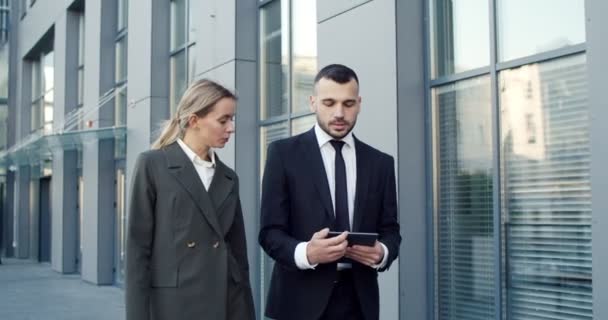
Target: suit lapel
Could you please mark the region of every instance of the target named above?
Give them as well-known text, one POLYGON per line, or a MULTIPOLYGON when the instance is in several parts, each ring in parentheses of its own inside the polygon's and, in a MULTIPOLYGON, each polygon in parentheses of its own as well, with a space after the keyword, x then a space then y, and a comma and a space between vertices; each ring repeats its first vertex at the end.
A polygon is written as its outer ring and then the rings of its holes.
POLYGON ((371 171, 371 161, 367 158, 368 154, 364 149, 364 145, 355 137, 356 155, 357 177, 355 197, 355 205, 353 217, 353 226, 352 231, 358 231, 360 226, 361 220, 365 212, 363 211, 367 197, 371 171))
MULTIPOLYGON (((219 160, 216 153, 216 166, 215 171, 209 190, 209 195, 216 209, 220 209, 223 203, 231 192, 233 188, 234 183, 234 179, 229 173, 226 166, 219 160)), ((218 214, 222 214, 222 212, 217 212, 218 214)))
POLYGON ((190 196, 202 215, 216 233, 220 236, 223 234, 219 225, 216 212, 213 203, 192 163, 178 144, 174 142, 165 149, 168 162, 168 167, 170 172, 175 178, 179 184, 190 196))
MULTIPOLYGON (((327 176, 320 151, 317 139, 313 128, 302 136, 303 141, 305 158, 307 163, 311 169, 309 174, 311 174, 319 196, 327 214, 332 222, 335 218, 327 176)), ((304 172, 301 174, 308 174, 304 172)))

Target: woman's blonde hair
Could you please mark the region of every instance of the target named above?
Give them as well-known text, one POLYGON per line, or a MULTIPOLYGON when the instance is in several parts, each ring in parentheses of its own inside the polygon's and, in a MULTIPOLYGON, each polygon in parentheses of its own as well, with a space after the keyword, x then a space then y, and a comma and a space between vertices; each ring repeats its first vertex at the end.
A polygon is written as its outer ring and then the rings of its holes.
POLYGON ((213 81, 206 79, 202 79, 193 82, 187 89, 183 95, 172 118, 163 124, 163 128, 159 137, 152 145, 152 149, 160 149, 174 142, 179 138, 182 138, 186 130, 190 116, 194 114, 200 117, 204 117, 213 110, 213 108, 218 101, 224 98, 236 99, 236 95, 221 85, 213 81))

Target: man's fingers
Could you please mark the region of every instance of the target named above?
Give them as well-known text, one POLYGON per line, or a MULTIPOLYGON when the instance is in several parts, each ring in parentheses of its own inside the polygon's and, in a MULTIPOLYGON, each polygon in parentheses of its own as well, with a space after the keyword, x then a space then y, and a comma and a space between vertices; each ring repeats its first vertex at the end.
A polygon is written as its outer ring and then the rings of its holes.
POLYGON ((343 233, 338 236, 332 237, 333 238, 328 238, 324 240, 327 246, 332 246, 343 243, 346 239, 348 234, 348 232, 344 231, 343 233))
POLYGON ((325 228, 319 231, 314 233, 312 237, 312 239, 325 239, 327 236, 329 232, 329 228, 325 228))

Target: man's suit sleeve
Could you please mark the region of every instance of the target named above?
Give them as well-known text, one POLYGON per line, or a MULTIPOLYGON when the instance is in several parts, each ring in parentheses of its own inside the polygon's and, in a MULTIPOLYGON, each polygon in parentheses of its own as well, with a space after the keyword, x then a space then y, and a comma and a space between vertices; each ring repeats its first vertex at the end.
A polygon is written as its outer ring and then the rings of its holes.
POLYGON ((127 247, 125 291, 126 307, 126 320, 150 320, 150 291, 151 279, 150 260, 152 247, 154 227, 154 213, 156 193, 154 189, 153 181, 150 171, 149 160, 142 153, 137 160, 134 170, 130 199, 128 218, 127 247))
POLYGON ((384 188, 382 203, 382 212, 378 222, 379 241, 386 245, 389 255, 386 265, 378 270, 383 271, 388 269, 393 261, 397 258, 399 251, 399 246, 401 242, 400 229, 397 217, 396 182, 395 178, 394 159, 389 156, 384 167, 385 171, 384 188))
POLYGON ((259 236, 259 243, 268 255, 276 261, 286 267, 297 269, 294 258, 295 249, 299 241, 289 235, 288 230, 290 229, 289 222, 290 203, 289 194, 289 188, 285 170, 280 151, 279 146, 276 141, 268 146, 267 156, 262 185, 261 214, 261 226, 259 236))

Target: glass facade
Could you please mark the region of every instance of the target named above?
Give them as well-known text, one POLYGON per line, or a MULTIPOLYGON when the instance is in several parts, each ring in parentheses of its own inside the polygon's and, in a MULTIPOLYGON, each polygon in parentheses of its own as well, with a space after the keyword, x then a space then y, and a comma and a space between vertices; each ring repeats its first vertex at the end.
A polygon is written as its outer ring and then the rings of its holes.
POLYGON ((587 102, 586 60, 584 53, 575 56, 523 66, 519 68, 501 72, 499 82, 500 87, 502 172, 503 214, 506 220, 507 276, 507 298, 509 319, 592 319, 591 224, 590 148, 589 130, 590 118, 587 102))
POLYGON ((496 0, 497 9, 498 55, 499 61, 506 61, 584 43, 585 39, 585 9, 583 1, 561 0, 537 0, 533 1, 519 0, 496 0))
POLYGON ((431 32, 431 72, 433 78, 444 76, 488 66, 490 61, 489 12, 489 0, 446 1, 442 0, 430 0, 429 4, 432 13, 430 26, 431 32))
POLYGON ((434 306, 436 319, 569 319, 593 319, 591 263, 591 210, 589 116, 587 102, 586 60, 584 46, 576 46, 585 42, 583 3, 570 1, 475 1, 478 5, 471 6, 463 1, 429 0, 430 23, 429 32, 431 79, 430 84, 434 189, 434 306))
POLYGON ((31 132, 39 132, 45 134, 51 133, 53 128, 53 115, 54 93, 54 53, 51 51, 46 53, 41 54, 39 60, 35 60, 31 62, 32 71, 31 78, 32 79, 31 86, 32 89, 31 94, 32 99, 31 108, 31 132))
POLYGON ((194 54, 196 46, 196 30, 194 26, 194 13, 190 8, 190 0, 172 0, 170 10, 171 29, 170 42, 170 114, 174 114, 180 99, 195 74, 195 63, 194 54))
POLYGON ((436 129, 437 179, 438 198, 435 220, 437 243, 436 251, 437 297, 437 312, 440 319, 491 319, 495 312, 494 305, 495 277, 493 273, 496 264, 493 253, 493 202, 491 93, 489 76, 486 75, 434 88, 432 94, 432 107, 435 115, 434 124, 436 129))

